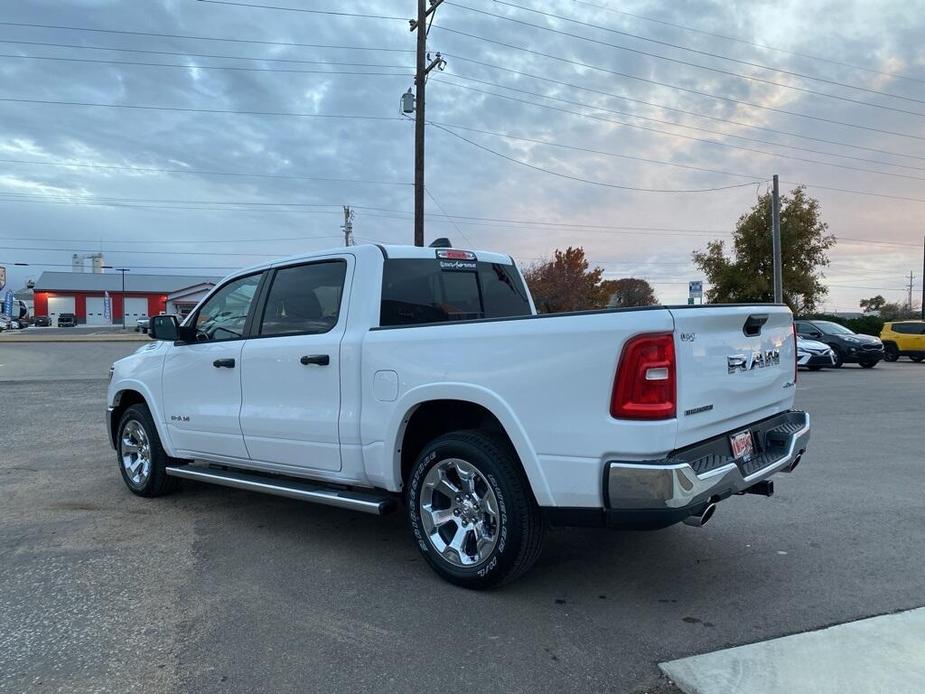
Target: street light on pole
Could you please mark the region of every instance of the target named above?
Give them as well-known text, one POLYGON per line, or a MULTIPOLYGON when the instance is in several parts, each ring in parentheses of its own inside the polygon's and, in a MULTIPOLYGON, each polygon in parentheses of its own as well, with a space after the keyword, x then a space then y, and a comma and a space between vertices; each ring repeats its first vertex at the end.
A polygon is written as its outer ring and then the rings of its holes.
POLYGON ((125 319, 125 273, 131 271, 129 268, 113 268, 117 271, 121 273, 122 279, 122 287, 121 294, 122 308, 121 312, 122 318, 122 326, 123 332, 126 328, 125 319))

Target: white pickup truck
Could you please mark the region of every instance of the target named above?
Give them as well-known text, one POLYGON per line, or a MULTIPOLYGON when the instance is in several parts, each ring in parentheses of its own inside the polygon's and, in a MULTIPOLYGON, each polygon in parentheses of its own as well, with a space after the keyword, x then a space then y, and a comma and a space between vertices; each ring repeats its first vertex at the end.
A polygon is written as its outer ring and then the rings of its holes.
POLYGON ((181 324, 174 315, 151 318, 151 342, 113 365, 108 393, 108 431, 125 484, 138 496, 154 497, 172 490, 180 477, 379 514, 403 506, 419 550, 439 575, 464 587, 483 588, 518 577, 536 561, 548 525, 595 525, 641 529, 707 522, 719 501, 740 493, 772 494, 771 474, 794 470, 806 448, 810 431, 809 415, 792 408, 796 380, 795 341, 790 310, 780 305, 661 306, 538 315, 519 271, 509 255, 453 249, 366 245, 308 254, 242 270, 223 280, 181 324))

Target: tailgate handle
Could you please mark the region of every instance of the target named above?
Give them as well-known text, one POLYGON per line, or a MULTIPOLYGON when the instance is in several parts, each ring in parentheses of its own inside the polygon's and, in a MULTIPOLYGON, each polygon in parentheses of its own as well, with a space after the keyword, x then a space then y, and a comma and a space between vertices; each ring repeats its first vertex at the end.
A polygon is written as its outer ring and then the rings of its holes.
POLYGON ((761 334, 761 329, 768 319, 768 314, 753 314, 748 316, 744 324, 743 329, 744 334, 749 337, 757 336, 761 334))

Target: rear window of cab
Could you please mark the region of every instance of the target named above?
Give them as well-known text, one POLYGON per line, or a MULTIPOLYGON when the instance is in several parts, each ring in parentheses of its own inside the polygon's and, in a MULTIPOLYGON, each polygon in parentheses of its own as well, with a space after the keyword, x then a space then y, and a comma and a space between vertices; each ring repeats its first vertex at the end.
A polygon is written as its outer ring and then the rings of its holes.
POLYGON ((398 326, 532 315, 529 300, 521 278, 513 265, 479 261, 472 259, 388 259, 384 262, 380 326, 398 326))

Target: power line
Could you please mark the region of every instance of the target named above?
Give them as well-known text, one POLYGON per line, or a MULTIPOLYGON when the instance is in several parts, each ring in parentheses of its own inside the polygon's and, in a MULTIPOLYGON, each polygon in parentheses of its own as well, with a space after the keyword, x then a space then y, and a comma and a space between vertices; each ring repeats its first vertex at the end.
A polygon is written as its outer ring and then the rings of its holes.
MULTIPOLYGON (((880 149, 861 145, 803 135, 794 132, 756 125, 678 108, 659 103, 651 102, 518 70, 504 66, 465 57, 455 54, 444 53, 445 56, 461 61, 541 81, 608 97, 705 119, 802 139, 899 157, 911 158, 925 161, 925 156, 880 149)), ((678 127, 752 142, 819 154, 903 168, 920 168, 886 161, 824 151, 718 131, 621 111, 611 110, 611 112, 643 120, 649 120, 678 127)), ((519 92, 568 103, 577 103, 573 100, 569 100, 519 89, 454 73, 451 73, 454 77, 519 92)), ((609 110, 596 106, 588 106, 602 110, 609 110)))
MULTIPOLYGON (((616 124, 664 136, 674 137, 707 144, 756 153, 771 157, 788 159, 869 173, 915 179, 919 177, 889 172, 884 172, 847 165, 804 158, 721 142, 634 124, 581 112, 522 99, 451 82, 447 83, 454 86, 476 92, 529 105, 603 122, 616 124)), ((542 98, 558 101, 564 101, 600 111, 610 112, 612 110, 570 100, 565 100, 533 92, 525 92, 542 98)), ((521 92, 525 90, 497 85, 510 91, 521 92)), ((638 116, 629 116, 649 120, 654 120, 672 125, 672 123, 638 116)))
MULTIPOLYGON (((494 3, 537 14, 547 17, 659 45, 692 53, 791 76, 887 97, 918 103, 925 103, 925 100, 891 93, 776 67, 737 58, 649 37, 604 26, 501 0, 494 0, 494 3)), ((751 76, 719 70, 710 67, 677 60, 656 54, 639 51, 625 47, 619 47, 622 50, 641 53, 648 56, 694 66, 702 69, 716 71, 741 78, 793 89, 799 89, 794 86, 765 80, 751 76)), ((815 94, 821 94, 812 90, 799 90, 815 94)), ((831 98, 841 98, 834 95, 823 94, 831 98)), ((530 24, 545 30, 550 28, 530 24)))
POLYGON ((175 107, 131 104, 112 104, 92 102, 53 100, 0 97, 0 102, 23 103, 108 108, 138 110, 202 113, 295 117, 333 119, 343 119, 385 121, 402 121, 406 120, 396 116, 383 116, 344 114, 320 114, 296 112, 278 112, 224 109, 213 109, 186 107, 175 107))
MULTIPOLYGON (((59 30, 159 38, 169 38, 191 40, 234 43, 280 47, 313 48, 341 49, 375 51, 413 53, 413 49, 340 45, 248 39, 156 32, 151 32, 62 25, 0 21, 0 26, 10 26, 26 28, 37 28, 59 30)), ((115 50, 129 50, 127 49, 111 49, 115 50)))
MULTIPOLYGON (((100 245, 104 244, 108 246, 112 244, 129 245, 167 245, 172 246, 180 244, 201 245, 237 243, 261 243, 291 241, 300 241, 305 239, 322 238, 340 238, 340 235, 325 234, 321 235, 303 235, 273 238, 261 238, 256 240, 252 237, 243 239, 193 240, 186 239, 178 240, 143 240, 133 239, 129 240, 111 239, 74 238, 32 237, 14 237, 6 236, 0 237, 0 242, 18 241, 33 242, 62 242, 100 245)), ((119 253, 120 249, 109 248, 111 252, 119 253)))
MULTIPOLYGON (((265 68, 238 66, 227 66, 192 64, 174 64, 134 61, 124 61, 84 58, 10 54, 0 54, 0 58, 8 58, 30 60, 132 66, 159 67, 205 70, 218 70, 296 74, 393 76, 402 77, 410 77, 410 72, 403 73, 383 72, 330 70, 311 70, 277 67, 265 68)), ((322 65, 346 66, 399 69, 410 70, 409 66, 325 61, 317 61, 313 64, 322 65)))
POLYGON ((617 9, 581 0, 573 0, 576 4, 583 5, 634 18, 696 33, 714 38, 718 38, 784 54, 854 69, 869 73, 917 82, 925 82, 924 80, 892 72, 882 71, 859 65, 811 54, 793 51, 733 36, 711 32, 680 24, 617 9))
POLYGON ((743 100, 659 81, 576 61, 497 40, 435 24, 435 28, 462 36, 563 62, 597 70, 632 80, 664 87, 683 92, 758 109, 821 122, 918 140, 925 140, 925 137, 881 129, 822 117, 759 104, 743 100))
MULTIPOLYGON (((165 265, 161 266, 149 265, 128 265, 132 269, 171 269, 204 270, 235 270, 239 269, 238 267, 224 266, 185 266, 165 265)), ((1 262, 6 265, 13 266, 36 267, 65 267, 70 268, 73 266, 69 263, 23 263, 6 260, 1 262)))
POLYGON ((494 131, 447 123, 442 123, 431 121, 431 125, 441 125, 456 129, 499 137, 517 141, 529 142, 558 148, 636 161, 651 164, 669 166, 695 171, 742 178, 751 178, 758 183, 767 180, 766 176, 726 171, 667 161, 635 156, 565 144, 551 141, 513 135, 508 133, 494 131))
POLYGON ((754 180, 741 184, 714 187, 691 189, 667 189, 645 188, 620 185, 578 177, 537 166, 509 156, 464 137, 443 126, 431 122, 431 125, 477 148, 516 164, 544 173, 570 180, 609 188, 636 192, 659 193, 700 193, 720 191, 754 185, 754 180))
POLYGON ((231 0, 197 0, 200 2, 213 4, 233 6, 256 9, 269 9, 274 10, 316 14, 334 16, 386 20, 392 20, 407 21, 407 17, 402 17, 361 13, 355 13, 339 11, 289 7, 261 4, 254 4, 239 2, 235 2, 231 0))
POLYGON ((470 246, 476 245, 472 243, 472 242, 459 227, 451 216, 447 215, 431 191, 425 186, 425 191, 426 193, 438 208, 448 219, 456 230, 470 246))
MULTIPOLYGON (((171 51, 148 49, 98 46, 52 42, 0 39, 0 44, 7 44, 75 49, 110 52, 117 52, 178 57, 193 57, 238 60, 257 62, 304 64, 330 64, 353 65, 366 65, 355 63, 332 63, 328 61, 322 61, 287 58, 277 58, 229 55, 225 54, 199 53, 184 51, 171 51)), ((319 45, 315 47, 373 51, 410 52, 400 49, 369 48, 353 46, 319 45)), ((410 69, 414 66, 402 66, 398 67, 410 69)))
MULTIPOLYGON (((165 255, 200 255, 201 253, 193 251, 172 251, 130 250, 120 249, 111 251, 114 253, 124 254, 165 255)), ((85 247, 56 248, 38 247, 15 247, 0 247, 0 250, 11 251, 43 251, 82 252, 88 249, 85 247)), ((216 251, 209 250, 209 255, 212 256, 267 257, 277 257, 278 254, 254 253, 228 252, 216 251)))
MULTIPOLYGON (((0 202, 23 202, 50 203, 59 202, 78 205, 113 205, 140 206, 147 204, 213 205, 218 207, 201 208, 197 207, 167 209, 201 209, 216 210, 274 212, 291 211, 301 214, 341 214, 342 203, 307 203, 284 201, 231 201, 131 198, 94 198, 90 201, 71 194, 56 194, 0 192, 0 202), (298 210, 279 210, 272 207, 296 207, 298 210), (328 212, 316 208, 332 208, 328 212)), ((522 225, 521 230, 532 228, 546 228, 585 232, 603 231, 609 233, 637 233, 657 236, 662 235, 730 235, 732 231, 717 229, 698 229, 671 227, 598 225, 567 222, 552 222, 545 220, 531 220, 446 214, 440 207, 442 214, 430 213, 426 215, 434 221, 444 221, 448 223, 477 225, 486 223, 522 225)), ((366 214, 370 218, 408 219, 412 215, 409 211, 351 204, 352 208, 372 212, 381 212, 402 217, 388 217, 384 215, 366 214)), ((919 248, 918 244, 865 239, 836 234, 837 241, 842 242, 919 248)), ((260 241, 287 241, 312 237, 301 236, 260 239, 260 241)), ((77 241, 77 239, 40 239, 33 237, 18 239, 6 237, 0 240, 22 240, 77 241)), ((126 244, 137 242, 99 239, 85 239, 89 243, 105 242, 126 244)), ((221 243, 251 241, 254 239, 223 239, 221 243)), ((186 240, 164 241, 164 243, 208 243, 186 240)), ((862 191, 846 191, 835 189, 844 193, 879 195, 862 191)), ((830 189, 826 187, 806 184, 810 187, 830 189)), ((799 185, 795 182, 783 181, 788 184, 799 185)), ((145 240, 136 243, 151 243, 145 240)), ((329 238, 340 238, 339 234, 329 238)))
POLYGON ((791 185, 804 185, 810 188, 839 192, 857 195, 862 195, 888 199, 925 203, 925 199, 891 194, 871 192, 869 191, 849 189, 803 182, 787 181, 782 180, 781 182, 791 185))
MULTIPOLYGON (((526 26, 584 41, 636 54, 641 55, 736 78, 770 85, 812 95, 888 111, 924 117, 925 113, 861 100, 765 79, 666 56, 595 39, 537 24, 474 8, 447 0, 448 4, 470 11, 526 26)), ((716 95, 710 95, 714 98, 727 98, 716 95)))
POLYGON ((29 160, 5 159, 0 159, 0 163, 59 167, 64 168, 85 168, 105 170, 118 170, 139 173, 160 173, 190 175, 259 178, 324 182, 409 186, 413 184, 407 182, 371 179, 357 179, 305 176, 248 172, 240 172, 188 169, 174 169, 98 164, 59 162, 41 162, 29 160))

